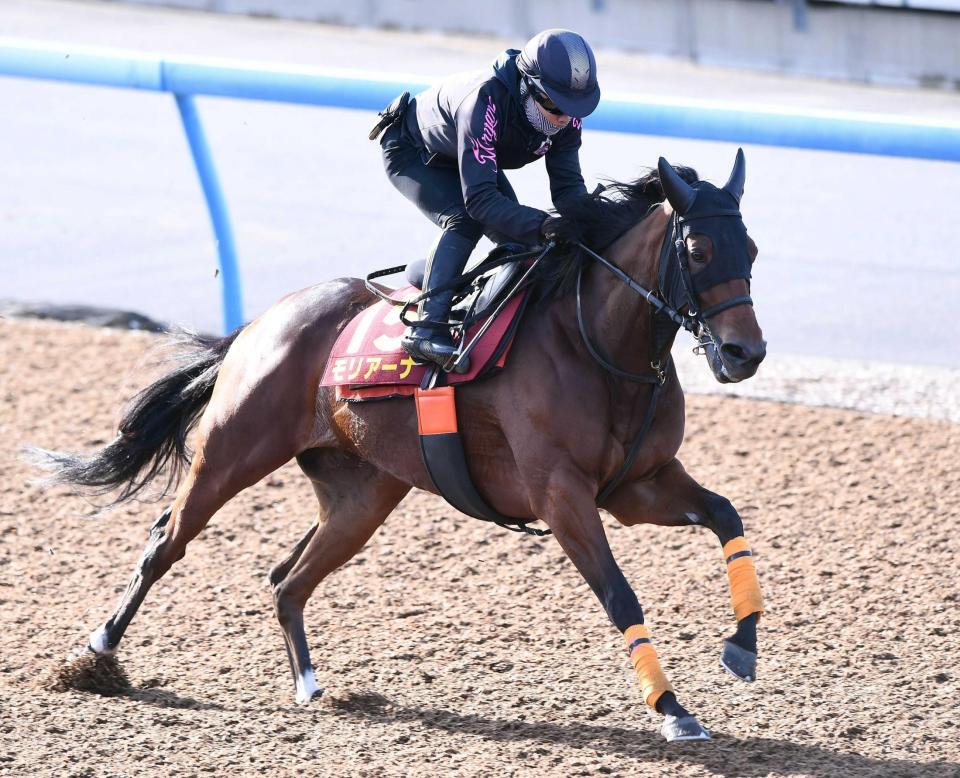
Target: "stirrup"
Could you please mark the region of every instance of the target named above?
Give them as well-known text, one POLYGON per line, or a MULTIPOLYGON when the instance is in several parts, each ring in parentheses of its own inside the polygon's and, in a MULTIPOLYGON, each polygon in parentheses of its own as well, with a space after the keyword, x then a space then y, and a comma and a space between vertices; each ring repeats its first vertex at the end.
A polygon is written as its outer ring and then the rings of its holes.
POLYGON ((461 356, 459 351, 453 354, 441 368, 446 372, 453 372, 459 374, 464 374, 469 373, 471 365, 469 356, 461 356))
POLYGON ((453 370, 458 373, 464 373, 469 372, 470 363, 469 356, 456 363, 460 356, 459 351, 455 349, 451 354, 447 355, 436 353, 430 353, 430 348, 434 345, 427 337, 414 337, 404 336, 401 341, 401 345, 405 352, 420 364, 436 364, 447 373, 453 370), (429 349, 423 349, 424 344, 429 349))

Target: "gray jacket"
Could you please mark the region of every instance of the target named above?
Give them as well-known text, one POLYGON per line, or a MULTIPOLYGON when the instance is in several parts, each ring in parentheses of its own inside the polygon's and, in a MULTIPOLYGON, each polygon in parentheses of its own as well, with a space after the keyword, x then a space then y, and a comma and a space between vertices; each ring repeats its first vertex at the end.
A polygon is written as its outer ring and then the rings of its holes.
POLYGON ((576 119, 549 139, 532 127, 524 114, 520 99, 519 83, 520 75, 515 62, 519 50, 507 50, 494 63, 492 70, 453 76, 421 93, 412 101, 404 120, 404 131, 421 149, 427 164, 456 166, 459 170, 465 206, 470 216, 488 228, 526 244, 538 243, 540 226, 547 214, 540 210, 518 204, 501 193, 497 186, 497 172, 502 169, 516 169, 541 158, 545 159, 554 206, 560 209, 567 199, 587 194, 580 167, 581 121, 576 119))

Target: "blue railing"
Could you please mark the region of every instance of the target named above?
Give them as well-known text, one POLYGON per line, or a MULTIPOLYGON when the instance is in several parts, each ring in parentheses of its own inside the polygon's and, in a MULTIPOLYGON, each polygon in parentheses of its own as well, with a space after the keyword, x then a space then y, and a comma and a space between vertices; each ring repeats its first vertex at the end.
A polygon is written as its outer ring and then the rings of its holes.
MULTIPOLYGON (((193 98, 194 94, 368 110, 379 110, 404 89, 415 93, 427 85, 416 79, 378 78, 365 73, 144 55, 138 53, 5 38, 0 38, 0 75, 167 92, 174 94, 209 210, 218 250, 225 331, 229 331, 243 323, 242 295, 234 241, 226 205, 193 98)), ((749 107, 722 103, 607 94, 588 122, 589 129, 824 150, 954 161, 960 161, 960 123, 900 119, 888 116, 749 107)))

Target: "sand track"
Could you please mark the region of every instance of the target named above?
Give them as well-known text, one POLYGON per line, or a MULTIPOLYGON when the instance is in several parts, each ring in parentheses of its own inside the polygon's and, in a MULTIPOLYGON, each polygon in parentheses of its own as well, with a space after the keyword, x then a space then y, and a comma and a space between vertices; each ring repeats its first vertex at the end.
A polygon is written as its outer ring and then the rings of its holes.
POLYGON ((133 684, 131 692, 111 697, 47 690, 48 674, 108 613, 141 550, 158 506, 135 504, 94 520, 85 501, 65 487, 42 491, 16 453, 23 443, 66 449, 90 448, 108 440, 121 402, 147 375, 138 367, 154 337, 59 323, 0 322, 0 611, 3 621, 0 673, 0 774, 21 775, 598 775, 849 776, 960 775, 960 535, 960 425, 729 398, 690 396, 683 462, 700 481, 731 498, 741 510, 755 549, 770 614, 762 624, 759 682, 746 686, 727 677, 718 666, 720 640, 733 624, 716 540, 695 529, 622 528, 606 520, 613 549, 642 602, 667 671, 682 700, 715 734, 714 742, 666 746, 640 701, 619 636, 553 539, 525 539, 457 514, 432 495, 412 494, 360 555, 320 586, 306 613, 323 698, 306 709, 297 708, 264 574, 309 527, 314 507, 311 489, 291 465, 229 503, 148 598, 118 654, 133 684))

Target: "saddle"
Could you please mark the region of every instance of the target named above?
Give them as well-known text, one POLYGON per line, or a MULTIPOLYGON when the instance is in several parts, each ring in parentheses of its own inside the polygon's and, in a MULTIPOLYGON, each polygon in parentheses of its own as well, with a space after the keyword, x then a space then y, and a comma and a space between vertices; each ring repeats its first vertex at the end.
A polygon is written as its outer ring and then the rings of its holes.
MULTIPOLYGON (((512 284, 516 281, 522 269, 522 263, 518 260, 500 266, 479 277, 475 283, 474 291, 468 294, 451 308, 450 319, 454 322, 462 322, 471 309, 475 309, 473 315, 484 319, 491 314, 495 306, 508 294, 512 284)), ((422 292, 426 260, 421 259, 407 265, 405 273, 408 283, 416 289, 422 292)), ((487 262, 509 254, 512 247, 504 245, 493 250, 483 262, 487 262)))
MULTIPOLYGON (((424 264, 421 260, 406 267, 408 286, 389 290, 389 300, 381 299, 354 317, 342 331, 329 355, 320 386, 336 387, 338 399, 354 402, 413 394, 415 386, 457 385, 491 375, 504 367, 507 354, 526 306, 527 290, 523 289, 510 296, 523 269, 523 261, 505 263, 479 276, 456 297, 450 320, 460 326, 465 346, 470 349, 471 369, 466 373, 434 373, 432 365, 418 364, 399 346, 406 327, 401 315, 403 304, 420 296, 424 264)), ((508 255, 513 247, 498 247, 483 261, 488 262, 508 255)))

